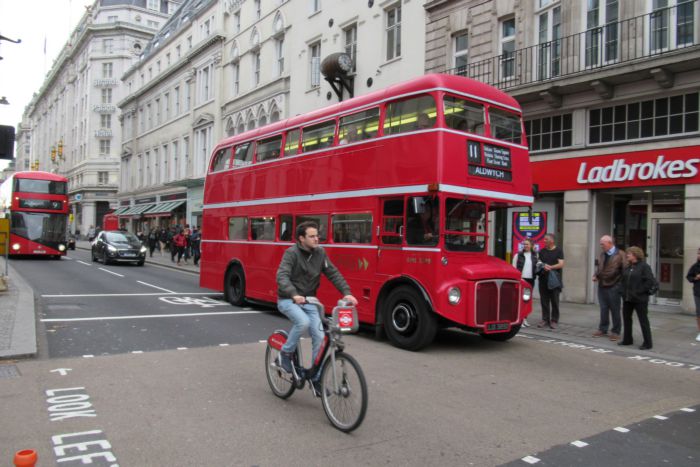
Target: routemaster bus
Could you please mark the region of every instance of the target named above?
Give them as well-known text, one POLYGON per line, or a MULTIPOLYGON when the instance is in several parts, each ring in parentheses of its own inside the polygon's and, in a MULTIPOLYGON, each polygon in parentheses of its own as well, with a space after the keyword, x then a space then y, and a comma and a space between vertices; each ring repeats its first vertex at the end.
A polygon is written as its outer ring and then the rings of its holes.
MULTIPOLYGON (((295 227, 305 220, 318 223, 322 246, 347 279, 357 300, 360 322, 383 329, 391 342, 401 348, 417 350, 431 343, 439 327, 459 327, 499 341, 514 337, 531 308, 532 290, 513 266, 488 254, 490 212, 533 203, 529 160, 519 104, 511 97, 488 85, 458 76, 431 74, 224 139, 216 146, 208 166, 204 192, 200 285, 221 291, 234 306, 247 300, 276 302, 276 270, 285 249, 295 242, 295 227)), ((333 304, 338 293, 324 278, 319 293, 320 300, 333 304)))
POLYGON ((10 256, 27 255, 37 255, 48 256, 58 259, 66 254, 67 246, 67 223, 69 206, 67 192, 67 178, 55 174, 39 171, 15 172, 0 186, 0 208, 4 216, 10 218, 10 247, 9 252, 10 256))

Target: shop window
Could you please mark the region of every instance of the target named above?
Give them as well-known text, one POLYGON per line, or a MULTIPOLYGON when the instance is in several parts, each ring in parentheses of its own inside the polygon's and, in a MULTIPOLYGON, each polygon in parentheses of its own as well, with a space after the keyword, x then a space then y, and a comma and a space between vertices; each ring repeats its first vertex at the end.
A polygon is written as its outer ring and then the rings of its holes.
POLYGON ((248 240, 248 221, 247 217, 230 217, 229 220, 229 240, 248 240))
POLYGON ((572 113, 529 120, 524 122, 526 135, 528 141, 529 149, 533 151, 552 149, 572 146, 572 113))
POLYGON ((333 240, 334 243, 371 243, 371 238, 372 216, 368 213, 355 213, 353 214, 338 214, 332 216, 333 240))

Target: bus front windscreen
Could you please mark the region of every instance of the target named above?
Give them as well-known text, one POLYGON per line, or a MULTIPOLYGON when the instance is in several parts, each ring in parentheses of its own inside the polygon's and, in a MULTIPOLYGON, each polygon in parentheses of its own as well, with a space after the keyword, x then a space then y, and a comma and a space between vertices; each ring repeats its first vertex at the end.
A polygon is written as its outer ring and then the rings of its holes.
POLYGON ((484 252, 486 244, 486 207, 484 203, 471 201, 466 199, 448 198, 445 203, 446 223, 445 248, 450 251, 484 252))
POLYGON ((66 182, 62 181, 55 181, 31 179, 19 178, 15 178, 15 185, 14 190, 15 192, 48 194, 57 195, 66 195, 66 182))
POLYGON ((65 241, 67 226, 65 214, 18 212, 12 212, 11 223, 11 234, 42 244, 50 244, 65 241))

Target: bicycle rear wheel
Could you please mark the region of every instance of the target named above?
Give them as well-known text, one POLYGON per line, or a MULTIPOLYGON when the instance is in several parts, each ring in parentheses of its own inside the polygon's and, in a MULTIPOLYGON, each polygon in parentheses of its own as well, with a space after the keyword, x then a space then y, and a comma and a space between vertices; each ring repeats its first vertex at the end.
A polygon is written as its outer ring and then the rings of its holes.
POLYGON ((265 367, 267 379, 271 389, 275 395, 283 399, 290 397, 296 389, 293 380, 293 376, 279 367, 277 363, 278 361, 279 351, 275 349, 268 344, 267 346, 265 360, 265 367))
POLYGON ((352 356, 344 353, 336 353, 334 366, 331 358, 327 358, 323 366, 321 375, 323 408, 330 422, 338 429, 345 432, 349 432, 357 428, 362 422, 366 413, 368 401, 368 394, 366 381, 360 365, 352 356))

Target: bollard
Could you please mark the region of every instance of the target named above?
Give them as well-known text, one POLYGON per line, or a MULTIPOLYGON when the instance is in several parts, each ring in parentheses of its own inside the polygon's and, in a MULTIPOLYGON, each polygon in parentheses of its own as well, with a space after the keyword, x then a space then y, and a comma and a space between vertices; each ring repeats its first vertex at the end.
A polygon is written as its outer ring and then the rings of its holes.
POLYGON ((14 465, 17 467, 34 467, 36 464, 38 458, 37 453, 33 450, 23 450, 16 453, 14 459, 14 465))

